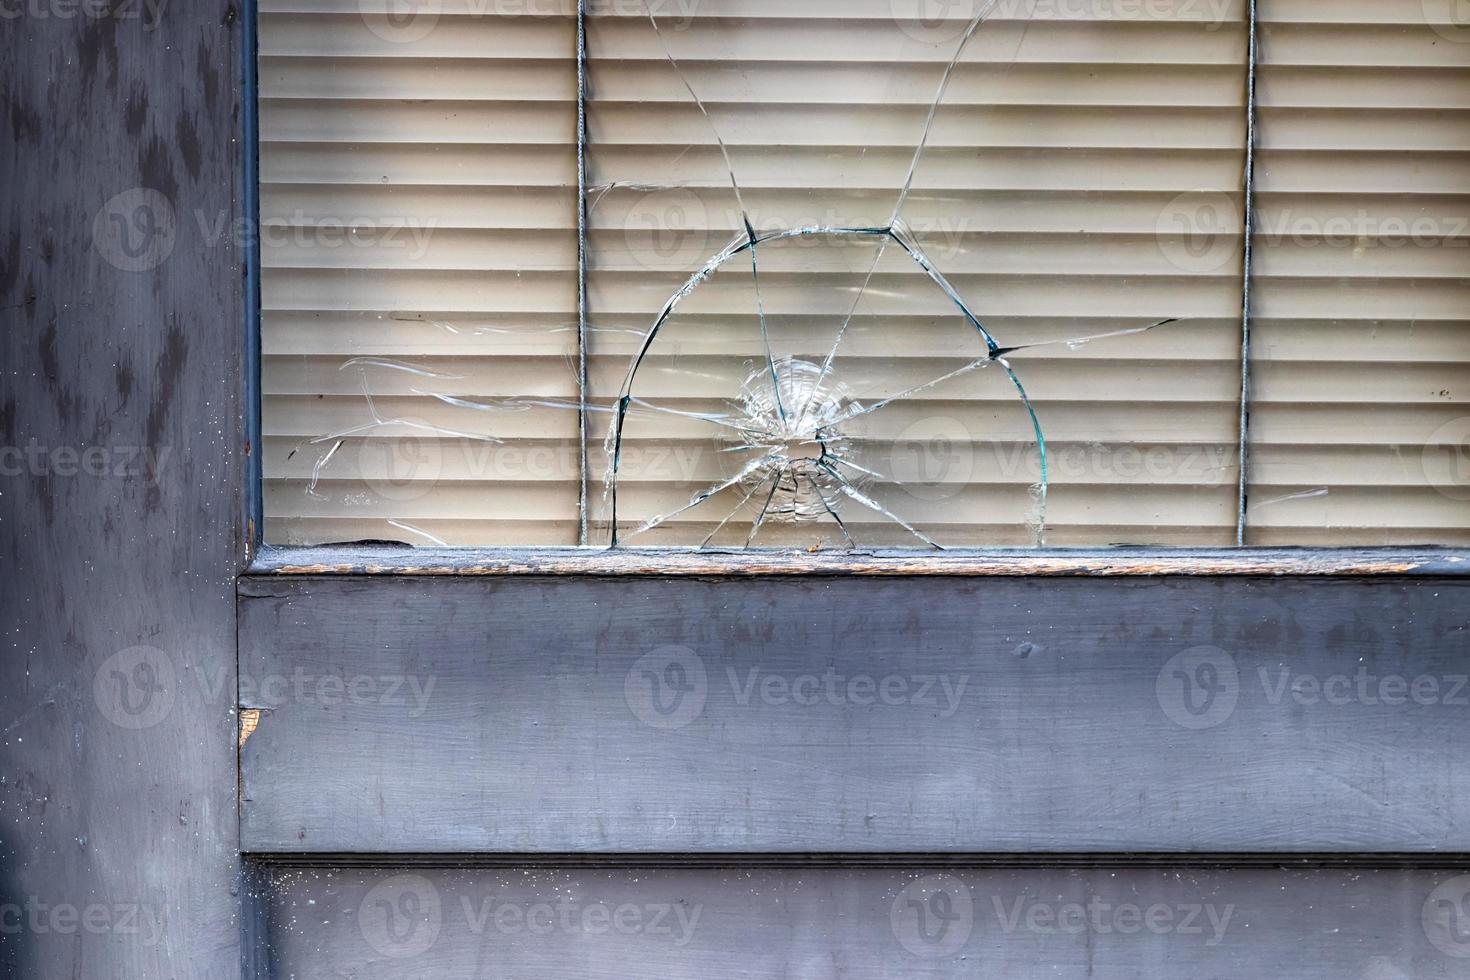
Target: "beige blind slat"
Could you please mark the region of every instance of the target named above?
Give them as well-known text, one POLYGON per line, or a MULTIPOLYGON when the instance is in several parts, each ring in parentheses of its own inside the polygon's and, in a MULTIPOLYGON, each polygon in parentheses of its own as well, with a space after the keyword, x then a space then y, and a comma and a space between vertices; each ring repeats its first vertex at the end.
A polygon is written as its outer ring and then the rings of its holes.
MULTIPOLYGON (((461 545, 574 545, 579 519, 575 4, 543 0, 515 17, 482 0, 444 0, 433 17, 391 17, 389 0, 261 0, 260 33, 264 403, 267 540, 289 544, 382 538, 461 545)), ((1106 5, 1003 0, 957 66, 902 215, 919 243, 1002 345, 1061 341, 1179 318, 1151 333, 1015 355, 1049 443, 1048 545, 1233 545, 1237 504, 1246 25, 1244 0, 1106 5)), ((1470 36, 1429 0, 1261 0, 1248 531, 1252 545, 1467 542, 1467 293, 1470 184, 1470 36)), ((940 78, 970 12, 956 3, 942 21, 904 19, 901 0, 722 0, 661 12, 662 42, 636 5, 592 4, 589 22, 589 414, 594 544, 607 541, 604 433, 629 366, 662 304, 744 226, 714 134, 725 139, 753 226, 762 233, 806 225, 883 226, 893 211, 940 78)), ((919 546, 893 516, 950 546, 1032 545, 1039 457, 1028 416, 1004 374, 992 366, 912 395, 846 425, 861 494, 891 516, 826 486, 849 532, 865 545, 919 546)), ((872 242, 832 239, 760 246, 759 296, 775 357, 820 365, 852 301, 863 292, 831 372, 841 397, 871 403, 945 375, 981 350, 957 310, 900 248, 889 248, 868 279, 872 242)), ((617 500, 625 533, 729 479, 749 455, 731 430, 691 416, 726 412, 766 357, 748 256, 724 267, 682 302, 641 365, 633 393, 654 407, 629 415, 617 500)), ((728 516, 718 541, 741 544, 766 493, 749 478, 627 543, 697 545, 728 516)), ((758 545, 842 547, 834 520, 786 521, 781 507, 819 506, 797 480, 762 529, 758 545)))
POLYGON ((376 539, 463 544, 575 544, 577 540, 577 414, 550 407, 491 413, 462 407, 434 396, 574 399, 577 307, 575 17, 568 3, 547 4, 539 16, 486 16, 471 4, 443 3, 444 16, 421 21, 375 17, 369 3, 262 1, 260 17, 263 363, 267 540, 289 543, 376 539))
POLYGON ((1470 104, 1470 35, 1432 2, 1318 3, 1263 3, 1261 107, 1255 297, 1249 543, 1261 545, 1463 543, 1470 539, 1470 507, 1463 456, 1470 429, 1470 334, 1470 226, 1470 174, 1467 170, 1466 111, 1470 104))

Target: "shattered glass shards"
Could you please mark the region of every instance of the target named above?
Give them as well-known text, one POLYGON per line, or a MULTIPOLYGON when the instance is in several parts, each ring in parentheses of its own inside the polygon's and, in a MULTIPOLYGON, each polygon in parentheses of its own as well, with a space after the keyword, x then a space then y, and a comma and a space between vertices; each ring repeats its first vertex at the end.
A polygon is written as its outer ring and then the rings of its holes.
MULTIPOLYGON (((734 238, 672 293, 632 358, 607 439, 607 513, 612 543, 754 547, 926 547, 993 544, 1000 529, 1026 528, 1029 543, 1044 544, 1048 477, 1045 432, 1011 358, 1036 345, 1010 344, 992 335, 901 218, 942 102, 963 53, 994 4, 977 9, 945 66, 906 174, 893 192, 891 214, 868 225, 808 225, 757 229, 725 140, 650 13, 664 53, 714 134, 740 217, 734 238), (647 447, 672 445, 666 465, 684 448, 681 479, 653 471, 647 447)), ((1113 337, 1150 330, 1166 321, 1104 334, 1113 337)), ((1063 341, 1074 347, 1102 336, 1063 341)))

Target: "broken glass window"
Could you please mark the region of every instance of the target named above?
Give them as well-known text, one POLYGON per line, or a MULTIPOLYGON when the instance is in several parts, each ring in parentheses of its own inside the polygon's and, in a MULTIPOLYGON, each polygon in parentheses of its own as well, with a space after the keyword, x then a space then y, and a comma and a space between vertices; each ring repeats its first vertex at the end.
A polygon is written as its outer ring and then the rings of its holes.
MULTIPOLYGON (((1066 277, 1046 270, 1045 242, 987 243, 954 188, 973 186, 977 146, 1006 144, 987 132, 1043 125, 988 95, 1017 65, 1032 22, 1012 11, 991 30, 997 0, 985 0, 966 14, 899 27, 903 52, 869 64, 872 24, 852 22, 853 53, 818 64, 796 54, 806 32, 837 27, 794 19, 784 47, 723 60, 719 52, 745 43, 739 21, 685 17, 657 2, 640 17, 589 13, 590 47, 578 60, 592 111, 580 140, 583 224, 579 254, 586 290, 579 322, 527 325, 526 336, 557 332, 576 345, 544 392, 507 396, 412 358, 352 357, 339 367, 359 379, 366 416, 303 442, 312 459, 308 495, 343 459, 345 446, 365 436, 392 436, 370 482, 380 498, 407 497, 447 469, 444 445, 495 447, 553 416, 579 420, 583 442, 562 466, 578 470, 581 543, 597 547, 808 548, 922 548, 1045 544, 1054 469, 1045 412, 1027 392, 1027 356, 1037 350, 1054 359, 1093 343, 1125 356, 1141 335, 1195 312, 1155 305, 1131 322, 1113 310, 1048 322, 996 325, 1016 289, 1056 290, 1066 277), (436 410, 411 414, 390 407, 410 395, 436 410), (824 113, 805 112, 803 90, 821 95, 824 113), (956 105, 945 100, 961 75, 965 97, 956 105), (598 74, 599 44, 617 72, 598 74), (1014 275, 1000 287, 991 286, 997 270, 1014 275)), ((402 510, 383 514, 386 534, 422 544, 463 543, 441 524, 402 510)), ((461 342, 520 334, 518 326, 426 320, 461 342)), ((1235 470, 1227 459, 1212 478, 1228 494, 1235 470)), ((1088 380, 1080 369, 1073 401, 1086 402, 1088 380)))
POLYGON ((904 214, 955 70, 996 2, 989 0, 963 26, 937 84, 901 179, 866 202, 865 223, 771 224, 754 211, 718 125, 651 10, 648 25, 704 124, 710 127, 734 201, 735 234, 664 302, 634 353, 617 394, 606 443, 606 521, 613 546, 658 543, 743 548, 756 546, 944 548, 946 542, 982 544, 995 528, 1025 528, 1029 543, 1044 544, 1049 476, 1045 432, 1016 365, 1029 349, 1054 343, 1068 347, 1145 332, 1172 320, 1052 342, 1010 342, 994 335, 927 253, 904 214), (936 404, 970 416, 965 423, 943 417, 964 435, 947 443, 938 468, 912 448, 933 430, 936 404), (691 449, 679 481, 654 472, 645 447, 670 444, 691 449), (971 432, 990 444, 1019 450, 978 462, 973 457, 971 432))

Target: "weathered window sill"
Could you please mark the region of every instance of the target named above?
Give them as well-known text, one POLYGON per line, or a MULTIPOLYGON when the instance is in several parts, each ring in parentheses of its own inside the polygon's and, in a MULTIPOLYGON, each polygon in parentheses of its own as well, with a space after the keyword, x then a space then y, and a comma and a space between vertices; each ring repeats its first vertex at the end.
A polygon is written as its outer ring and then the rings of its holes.
POLYGON ((904 551, 824 551, 757 550, 584 548, 430 549, 390 544, 260 548, 246 575, 404 575, 427 576, 569 575, 610 576, 711 576, 735 578, 763 576, 992 576, 1015 577, 1204 576, 1458 576, 1470 574, 1470 552, 1444 548, 1261 549, 1095 549, 904 551))

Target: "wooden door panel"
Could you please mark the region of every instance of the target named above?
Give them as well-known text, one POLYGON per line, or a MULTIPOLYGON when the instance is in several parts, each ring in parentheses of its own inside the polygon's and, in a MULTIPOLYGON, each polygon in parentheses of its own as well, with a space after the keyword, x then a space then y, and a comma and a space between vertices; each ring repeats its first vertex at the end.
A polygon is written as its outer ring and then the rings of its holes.
POLYGON ((1066 580, 988 579, 782 580, 557 578, 250 581, 241 609, 242 702, 267 708, 243 751, 242 846, 252 852, 759 852, 1470 851, 1470 764, 1464 751, 1470 721, 1464 583, 1237 578, 1066 580))
POLYGON ((1470 977, 1470 918, 1464 906, 1470 876, 1456 870, 1332 868, 1081 867, 1077 868, 926 866, 640 866, 636 864, 591 866, 394 867, 370 868, 310 864, 264 871, 261 901, 272 975, 390 980, 454 977, 623 977, 885 978, 909 976, 1039 978, 1205 977, 1235 980, 1288 976, 1297 980, 1390 980, 1470 977))

